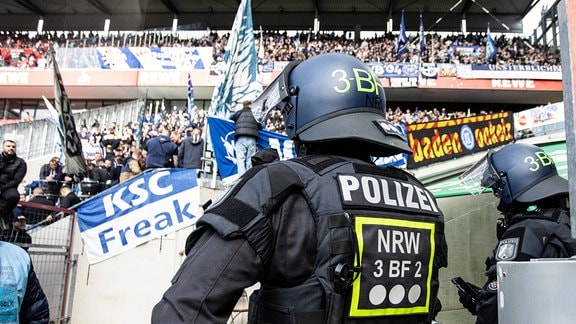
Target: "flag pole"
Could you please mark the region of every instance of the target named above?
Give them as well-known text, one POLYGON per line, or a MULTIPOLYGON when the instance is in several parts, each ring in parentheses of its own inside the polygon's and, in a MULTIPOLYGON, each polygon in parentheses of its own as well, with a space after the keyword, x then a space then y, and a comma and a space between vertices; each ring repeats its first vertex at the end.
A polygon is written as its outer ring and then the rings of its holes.
POLYGON ((67 173, 87 176, 87 169, 82 150, 82 144, 79 137, 74 119, 70 102, 66 92, 57 62, 55 52, 51 44, 49 48, 54 74, 54 87, 55 107, 59 115, 59 122, 64 132, 64 141, 65 139, 64 151, 66 158, 66 171, 67 173))

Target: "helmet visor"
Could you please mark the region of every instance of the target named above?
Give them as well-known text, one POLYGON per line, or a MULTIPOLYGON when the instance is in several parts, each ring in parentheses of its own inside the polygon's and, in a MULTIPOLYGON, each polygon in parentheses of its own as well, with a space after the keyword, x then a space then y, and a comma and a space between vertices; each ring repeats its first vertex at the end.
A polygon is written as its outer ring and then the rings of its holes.
POLYGON ((301 62, 294 61, 289 63, 279 75, 269 85, 262 93, 259 97, 254 100, 252 104, 252 112, 256 120, 260 123, 264 122, 271 110, 276 109, 283 110, 284 106, 288 101, 290 95, 289 91, 288 78, 291 70, 301 62))
POLYGON ((490 158, 494 151, 489 151, 484 157, 473 165, 458 177, 461 186, 473 195, 478 195, 484 192, 488 188, 492 187, 492 186, 501 179, 498 174, 490 162, 490 158))

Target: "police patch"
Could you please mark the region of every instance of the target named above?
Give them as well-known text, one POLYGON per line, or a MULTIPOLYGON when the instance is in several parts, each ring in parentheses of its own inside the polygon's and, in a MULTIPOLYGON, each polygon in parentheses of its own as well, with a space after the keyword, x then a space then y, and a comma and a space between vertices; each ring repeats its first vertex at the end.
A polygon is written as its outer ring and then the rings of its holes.
POLYGON ((399 315, 426 314, 430 311, 430 299, 432 288, 433 266, 435 250, 435 235, 436 225, 433 223, 355 215, 355 228, 357 236, 359 252, 359 260, 362 265, 362 271, 357 279, 353 283, 351 303, 349 317, 365 317, 399 315))
POLYGON ((497 261, 514 260, 517 255, 519 242, 519 238, 511 238, 505 239, 499 242, 497 251, 495 257, 497 261))

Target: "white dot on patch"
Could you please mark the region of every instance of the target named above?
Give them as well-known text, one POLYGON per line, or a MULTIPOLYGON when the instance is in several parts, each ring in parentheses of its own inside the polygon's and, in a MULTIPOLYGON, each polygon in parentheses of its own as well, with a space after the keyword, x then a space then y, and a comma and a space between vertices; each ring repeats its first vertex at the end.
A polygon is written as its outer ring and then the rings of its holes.
POLYGON ((387 295, 386 289, 384 286, 380 285, 376 285, 370 289, 369 296, 369 300, 372 305, 380 305, 386 298, 386 293, 387 295))
POLYGON ((403 286, 401 285, 395 285, 390 291, 389 295, 389 299, 392 304, 399 304, 404 299, 405 295, 405 290, 403 286))
POLYGON ((420 286, 416 284, 409 289, 408 296, 408 301, 413 304, 420 298, 422 290, 420 286))

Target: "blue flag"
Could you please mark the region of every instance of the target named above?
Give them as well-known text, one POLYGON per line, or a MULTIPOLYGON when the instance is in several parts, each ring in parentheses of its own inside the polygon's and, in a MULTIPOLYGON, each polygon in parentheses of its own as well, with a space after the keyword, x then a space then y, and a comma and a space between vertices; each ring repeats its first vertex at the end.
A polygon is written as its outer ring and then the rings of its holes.
POLYGON ((424 33, 424 27, 422 18, 422 14, 420 14, 420 26, 419 30, 420 46, 420 56, 422 56, 426 49, 426 41, 424 33))
MULTIPOLYGON (((223 182, 230 182, 234 180, 238 177, 237 172, 237 160, 235 154, 235 143, 234 134, 235 130, 234 123, 228 120, 218 118, 208 117, 208 122, 209 132, 214 154, 219 171, 222 178, 223 182)), ((257 144, 259 150, 270 147, 277 150, 282 161, 296 156, 293 141, 288 139, 288 137, 279 133, 263 130, 259 130, 257 144)))
POLYGON ((242 107, 242 101, 247 100, 254 100, 262 91, 262 85, 257 81, 258 62, 253 31, 253 24, 251 6, 251 0, 242 0, 237 12, 226 48, 223 60, 225 66, 220 76, 220 80, 213 93, 211 103, 209 110, 210 115, 226 119, 229 115, 242 107))
POLYGON ((187 103, 187 111, 189 120, 189 124, 191 127, 193 123, 194 109, 195 105, 194 100, 194 91, 190 75, 190 73, 188 73, 188 82, 187 103))
POLYGON ((406 35, 406 30, 404 20, 404 11, 402 11, 402 13, 400 25, 400 34, 398 38, 397 47, 397 59, 400 59, 402 55, 403 54, 407 52, 408 37, 406 35))
POLYGON ((495 43, 490 34, 490 28, 488 23, 488 25, 486 39, 486 62, 490 61, 496 54, 497 52, 497 48, 495 43))

